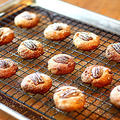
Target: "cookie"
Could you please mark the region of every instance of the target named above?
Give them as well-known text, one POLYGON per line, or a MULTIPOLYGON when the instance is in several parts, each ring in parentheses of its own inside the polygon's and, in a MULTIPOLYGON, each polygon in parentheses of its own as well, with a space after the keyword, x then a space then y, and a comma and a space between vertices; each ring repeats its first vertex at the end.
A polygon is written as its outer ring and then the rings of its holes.
POLYGON ((115 44, 110 44, 107 48, 105 54, 106 58, 108 58, 110 60, 117 61, 115 62, 120 62, 120 43, 113 43, 115 44))
POLYGON ((58 88, 54 94, 53 97, 54 102, 57 108, 61 110, 69 112, 72 111, 79 109, 82 109, 84 107, 85 101, 85 96, 78 88, 70 86, 65 86, 58 88))
POLYGON ((16 63, 9 59, 6 59, 0 58, 0 78, 6 78, 10 77, 15 74, 18 68, 16 63))
POLYGON ((18 48, 18 53, 22 58, 27 59, 37 58, 44 53, 43 49, 43 45, 38 41, 34 40, 26 40, 22 42, 21 43, 18 48))
POLYGON ((97 65, 94 65, 87 67, 84 72, 83 72, 81 76, 81 80, 86 83, 91 84, 96 87, 103 87, 107 85, 111 84, 113 75, 110 69, 106 67, 97 65))
POLYGON ((27 11, 25 11, 21 13, 15 17, 14 21, 15 25, 23 28, 31 28, 37 25, 39 21, 39 18, 35 13, 27 11))
POLYGON ((14 36, 14 31, 7 27, 3 27, 1 28, 0 29, 0 45, 3 45, 9 43, 13 40, 14 36))
POLYGON ((22 90, 25 90, 23 91, 28 92, 36 94, 38 93, 43 94, 47 92, 52 86, 52 80, 48 75, 38 72, 34 72, 36 73, 33 73, 27 76, 22 80, 21 85, 22 90))
POLYGON ((110 95, 110 99, 111 103, 115 105, 116 107, 120 108, 120 85, 116 86, 111 92, 110 95))
POLYGON ((48 62, 48 70, 52 73, 58 75, 67 74, 73 72, 75 68, 75 65, 74 58, 69 55, 65 54, 60 54, 53 56, 48 62))
POLYGON ((50 25, 44 30, 44 34, 45 38, 52 40, 56 40, 56 41, 65 39, 66 37, 70 35, 70 29, 69 25, 68 25, 64 23, 55 23, 50 25))
POLYGON ((74 35, 73 39, 73 43, 78 49, 85 50, 87 51, 92 50, 98 47, 100 43, 100 39, 99 36, 91 32, 78 32, 74 35))

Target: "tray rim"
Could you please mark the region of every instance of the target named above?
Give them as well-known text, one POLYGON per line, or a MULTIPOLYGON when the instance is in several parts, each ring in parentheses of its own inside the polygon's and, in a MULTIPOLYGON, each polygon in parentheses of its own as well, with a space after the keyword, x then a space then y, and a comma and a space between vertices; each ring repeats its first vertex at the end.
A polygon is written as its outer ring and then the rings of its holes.
POLYGON ((99 28, 103 30, 108 31, 112 33, 114 33, 118 35, 120 35, 120 21, 117 20, 100 14, 98 13, 93 12, 89 10, 87 10, 83 8, 78 7, 69 3, 59 0, 43 0, 45 1, 41 0, 36 0, 36 3, 30 6, 38 6, 46 9, 57 13, 63 15, 77 20, 92 26, 95 27, 99 28), (63 9, 58 9, 58 8, 62 8, 63 9), (71 12, 71 8, 72 10, 72 15, 71 12), (102 20, 102 21, 99 20, 103 19, 102 20))

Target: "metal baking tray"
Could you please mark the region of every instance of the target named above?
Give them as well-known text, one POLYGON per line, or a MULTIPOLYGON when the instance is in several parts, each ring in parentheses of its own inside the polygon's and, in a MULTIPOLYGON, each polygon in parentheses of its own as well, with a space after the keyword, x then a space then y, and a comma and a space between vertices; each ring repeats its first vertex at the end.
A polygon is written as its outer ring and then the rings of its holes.
POLYGON ((14 5, 19 3, 21 1, 19 0, 1 0, 0 3, 0 12, 1 12, 9 8, 14 5))
MULTIPOLYGON (((108 60, 104 55, 107 46, 112 43, 119 42, 120 40, 120 36, 98 28, 89 25, 79 21, 45 9, 40 7, 34 6, 36 7, 30 6, 19 6, 4 14, 0 19, 0 27, 6 26, 9 27, 15 31, 15 36, 14 41, 6 45, 0 46, 0 57, 7 58, 11 59, 17 63, 19 68, 16 74, 9 78, 5 79, 0 79, 0 96, 10 101, 15 101, 9 103, 12 104, 19 110, 16 110, 31 119, 37 119, 66 120, 120 120, 120 110, 115 107, 110 103, 109 96, 110 92, 116 85, 120 84, 120 63, 118 63, 108 60), (85 92, 86 98, 86 102, 85 106, 82 110, 78 110, 71 112, 64 112, 56 108, 53 101, 53 94, 55 90, 59 87, 65 85, 69 85, 77 87, 81 90, 85 92), (84 71, 86 67, 93 64, 98 65, 102 65, 108 67, 113 71, 114 77, 111 85, 101 88, 96 88, 82 82, 80 77, 82 72, 84 71), (37 71, 43 72, 48 75, 53 79, 53 83, 52 87, 49 92, 43 95, 26 93, 20 89, 20 84, 22 79, 27 75, 37 71), (63 53, 71 55, 75 58, 76 65, 75 69, 71 74, 63 75, 54 75, 49 72, 47 68, 47 61, 53 56, 60 53, 63 53), (101 42, 98 48, 94 50, 90 51, 83 51, 75 48, 72 42, 73 35, 79 31, 89 31, 94 33, 100 36, 101 42), (28 39, 34 39, 40 41, 44 45, 44 49, 45 53, 37 59, 25 60, 20 57, 17 53, 17 49, 19 45, 22 41, 28 39), (53 41, 45 39, 43 33, 44 29, 50 24, 56 22, 63 22, 69 24, 71 28, 71 35, 62 41, 53 41), (31 29, 27 29, 14 26, 14 17, 25 10, 34 12, 38 14, 40 18, 40 22, 37 26, 31 29), (26 109, 29 110, 26 115, 26 109), (20 106, 22 106, 22 111, 20 107, 20 106), (43 115, 43 118, 39 117, 43 115), (29 112, 33 114, 28 114, 29 112)), ((12 109, 12 105, 7 105, 10 106, 12 109)))
POLYGON ((27 118, 15 111, 14 111, 8 107, 1 103, 0 104, 0 120, 19 120, 17 119, 24 120, 31 120, 27 118))

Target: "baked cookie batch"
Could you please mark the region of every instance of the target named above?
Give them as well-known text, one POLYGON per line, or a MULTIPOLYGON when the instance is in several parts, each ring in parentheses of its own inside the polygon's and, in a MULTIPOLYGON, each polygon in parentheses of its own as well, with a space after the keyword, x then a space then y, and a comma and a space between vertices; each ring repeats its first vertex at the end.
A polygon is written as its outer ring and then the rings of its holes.
POLYGON ((106 52, 106 58, 108 58, 110 60, 117 61, 115 62, 120 62, 120 43, 113 43, 115 44, 111 44, 107 47, 106 52))
POLYGON ((57 40, 62 40, 68 36, 69 36, 71 32, 70 33, 70 29, 69 25, 68 25, 64 23, 55 23, 50 25, 44 30, 44 34, 45 38, 52 40, 59 41, 57 40))
POLYGON ((87 51, 92 50, 96 48, 97 48, 100 43, 100 39, 99 36, 96 35, 96 34, 89 32, 78 32, 74 35, 73 39, 73 43, 78 49, 85 50, 87 51))
POLYGON ((94 65, 87 67, 84 72, 83 72, 81 76, 81 80, 85 83, 91 84, 96 87, 103 87, 110 84, 112 81, 113 74, 112 73, 110 69, 106 67, 102 66, 94 65))
POLYGON ((9 59, 6 59, 0 58, 0 78, 6 78, 10 77, 15 74, 18 68, 16 63, 13 61, 9 59))
POLYGON ((77 109, 82 109, 84 107, 85 101, 85 96, 78 88, 70 86, 63 86, 59 88, 58 88, 54 94, 53 99, 57 108, 61 109, 61 110, 69 112, 77 109))
MULTIPOLYGON (((69 112, 74 110, 81 109, 84 107, 85 103, 85 96, 82 91, 75 87, 71 86, 62 86, 56 90, 53 96, 53 99, 55 104, 58 109, 69 112)), ((81 78, 82 82, 86 83, 99 88, 111 84, 113 76, 112 72, 109 68, 102 66, 96 65, 92 65, 87 67, 81 75, 81 78)), ((35 94, 40 93, 38 94, 43 94, 49 91, 52 86, 52 79, 47 75, 43 73, 37 72, 36 72, 26 76, 22 81, 21 83, 21 87, 23 91, 28 92, 35 94)), ((58 75, 62 75, 71 73, 74 71, 76 63, 75 64, 74 59, 72 56, 65 54, 58 54, 49 59, 48 62, 48 70, 53 74, 58 75)), ((89 32, 77 32, 73 37, 73 44, 74 44, 76 48, 87 51, 92 50, 98 47, 100 43, 100 37, 97 35, 93 33, 89 32)), ((19 56, 24 59, 28 59, 37 58, 43 54, 44 53, 43 46, 39 41, 33 40, 28 40, 22 41, 17 50, 19 56)), ((59 41, 64 39, 68 36, 69 36, 71 32, 70 30, 70 26, 64 23, 56 23, 49 25, 44 31, 44 36, 45 38, 50 40, 59 41)), ((39 23, 39 18, 35 13, 27 11, 24 12, 16 16, 14 20, 15 25, 24 28, 31 28, 35 26, 39 23)), ((10 77, 15 74, 18 68, 16 63, 13 61, 9 59, 0 58, 0 78, 6 78, 10 77)), ((106 58, 113 61, 120 62, 120 43, 115 43, 108 46, 105 53, 106 58)), ((0 46, 6 44, 10 42, 14 39, 14 31, 7 27, 4 27, 0 28, 0 46)), ((111 103, 120 108, 120 85, 118 86, 117 86, 111 91, 110 95, 110 99, 111 103)))
POLYGON ((74 71, 75 67, 75 65, 74 58, 69 55, 65 54, 60 54, 53 56, 48 62, 48 70, 52 73, 57 75, 61 75, 70 73, 74 71))
POLYGON ((15 17, 14 21, 15 25, 20 27, 27 28, 31 28, 37 25, 39 21, 39 18, 35 13, 27 11, 25 11, 15 17))
POLYGON ((115 105, 116 107, 120 108, 120 85, 116 86, 111 92, 110 95, 110 99, 111 103, 115 105))
POLYGON ((21 88, 26 92, 28 92, 36 94, 38 93, 43 94, 45 93, 51 88, 52 84, 52 79, 47 75, 42 73, 36 72, 34 73, 33 73, 25 77, 21 83, 21 88))
POLYGON ((37 58, 44 53, 43 49, 43 45, 38 41, 34 40, 26 40, 22 42, 21 43, 18 48, 18 51, 17 51, 20 56, 25 59, 28 59, 37 58))
POLYGON ((13 40, 14 36, 14 31, 7 27, 4 27, 0 28, 0 46, 3 45, 4 45, 11 42, 13 40))

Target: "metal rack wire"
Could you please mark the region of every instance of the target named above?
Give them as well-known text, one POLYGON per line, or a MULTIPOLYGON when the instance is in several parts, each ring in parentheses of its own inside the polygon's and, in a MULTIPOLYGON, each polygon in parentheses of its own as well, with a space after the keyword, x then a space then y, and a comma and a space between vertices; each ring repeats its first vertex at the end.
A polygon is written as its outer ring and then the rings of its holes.
POLYGON ((88 25, 75 20, 44 9, 39 7, 34 7, 28 6, 26 7, 20 6, 10 11, 0 19, 0 27, 7 26, 15 31, 15 36, 14 41, 6 45, 0 46, 0 57, 9 58, 18 63, 19 69, 15 75, 9 78, 0 80, 0 91, 11 98, 18 101, 19 103, 24 105, 32 109, 36 112, 38 112, 45 116, 49 119, 64 120, 62 119, 69 120, 107 120, 105 119, 112 120, 120 120, 120 111, 111 104, 109 100, 109 96, 110 92, 114 86, 120 84, 119 79, 120 81, 120 63, 113 62, 104 57, 104 53, 107 45, 112 44, 110 43, 120 42, 120 36, 108 32, 88 25), (69 85, 78 87, 81 90, 85 92, 86 96, 86 103, 84 109, 71 112, 67 113, 59 110, 55 107, 52 96, 55 90, 59 87, 65 85, 69 85), (106 66, 112 69, 114 76, 114 78, 111 85, 104 87, 99 89, 87 84, 82 83, 80 76, 86 67, 95 64, 106 66), (21 80, 27 75, 34 72, 39 71, 48 74, 53 80, 53 85, 49 92, 43 95, 33 94, 23 92, 20 87, 21 80), (60 76, 51 74, 47 69, 47 62, 50 58, 59 53, 63 53, 71 55, 75 58, 76 66, 75 70, 71 74, 65 75, 60 76), (101 43, 97 49, 90 51, 84 51, 76 49, 72 42, 73 35, 78 31, 90 31, 100 36, 101 38, 101 43), (40 41, 44 46, 45 54, 36 59, 27 60, 23 60, 17 53, 17 49, 19 45, 22 41, 28 39, 34 39, 40 41), (71 35, 62 41, 51 41, 44 38, 43 32, 46 27, 53 22, 63 22, 69 24, 71 27, 71 31, 72 31, 71 35), (31 29, 27 29, 16 27, 14 24, 14 17, 20 13, 27 10, 28 11, 32 11, 38 14, 40 18, 39 25, 31 29))

